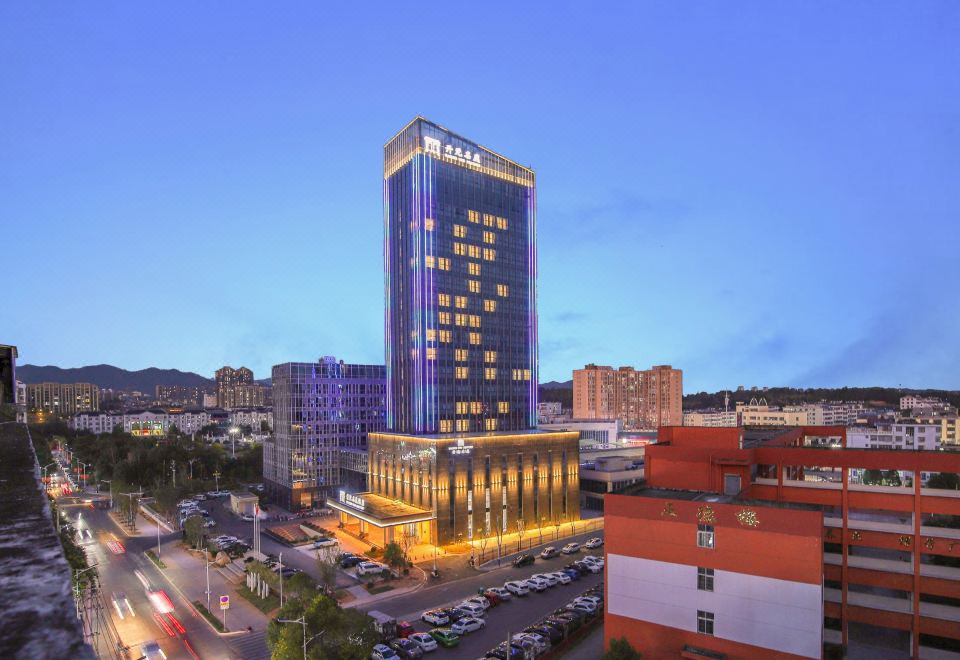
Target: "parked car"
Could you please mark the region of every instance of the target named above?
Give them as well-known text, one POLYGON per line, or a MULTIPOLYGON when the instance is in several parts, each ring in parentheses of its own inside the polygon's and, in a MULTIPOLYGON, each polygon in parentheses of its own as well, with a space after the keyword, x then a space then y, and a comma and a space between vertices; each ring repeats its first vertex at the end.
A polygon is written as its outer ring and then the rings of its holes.
POLYGON ((574 554, 580 551, 580 544, 573 542, 565 545, 560 551, 564 554, 574 554))
POLYGON ((556 628, 562 632, 564 639, 566 638, 579 627, 579 623, 573 618, 561 618, 552 614, 544 620, 543 623, 556 628))
POLYGON ((318 548, 335 547, 339 545, 339 542, 334 538, 322 538, 314 541, 313 547, 318 548))
POLYGON ((447 625, 453 624, 463 618, 474 616, 471 612, 459 606, 447 608, 439 608, 437 611, 445 614, 448 618, 449 622, 447 625))
POLYGON ((597 574, 603 572, 603 564, 598 562, 581 562, 586 567, 587 571, 593 574, 597 574))
POLYGON ((522 646, 528 654, 537 657, 544 654, 548 650, 549 646, 543 638, 539 636, 535 637, 528 633, 518 633, 512 636, 512 643, 522 646))
POLYGON ((597 605, 590 601, 577 599, 568 604, 568 608, 578 609, 590 615, 595 614, 597 610, 597 605))
POLYGON ((567 566, 564 570, 569 570, 576 571, 581 576, 590 572, 586 564, 580 561, 575 561, 567 566))
POLYGON ((404 621, 398 621, 397 624, 396 633, 398 638, 404 639, 409 637, 416 632, 411 623, 404 621))
POLYGON ((380 574, 386 566, 377 562, 363 561, 357 567, 357 574, 360 576, 371 574, 380 574))
POLYGON ((424 652, 422 648, 413 641, 405 638, 400 638, 390 642, 389 645, 396 653, 398 657, 408 660, 418 660, 423 657, 424 652))
POLYGON ((486 653, 486 658, 495 658, 499 660, 524 660, 526 656, 525 650, 521 647, 512 644, 508 647, 506 642, 502 642, 496 647, 486 653))
POLYGON ((481 618, 484 616, 485 612, 484 608, 480 604, 473 602, 464 602, 457 606, 471 617, 481 618))
POLYGON ((495 595, 499 600, 501 602, 512 600, 513 595, 506 589, 502 587, 493 587, 486 589, 484 593, 488 598, 490 594, 495 595))
POLYGON ((585 548, 592 549, 599 548, 603 546, 603 539, 599 537, 595 537, 588 540, 585 544, 585 548))
POLYGON ((451 630, 455 633, 460 636, 479 630, 485 627, 485 622, 482 618, 474 617, 466 617, 456 622, 451 626, 451 630))
POLYGON ((576 581, 580 579, 581 575, 579 570, 575 568, 564 568, 562 573, 568 576, 571 580, 576 581))
POLYGON ((536 633, 548 639, 551 645, 554 646, 560 643, 563 639, 563 631, 559 628, 545 623, 541 623, 536 625, 528 627, 524 632, 531 632, 536 633))
POLYGON ((429 633, 418 633, 411 634, 408 638, 409 639, 419 646, 424 653, 435 651, 438 647, 437 643, 429 633))
POLYGON ((533 577, 529 577, 525 582, 526 586, 531 590, 538 592, 542 592, 546 590, 549 586, 547 582, 539 578, 533 577))
POLYGON ((451 648, 457 646, 461 637, 448 628, 434 628, 429 633, 438 644, 446 648, 451 648))
POLYGON ((438 610, 428 610, 421 615, 421 620, 429 624, 436 626, 443 626, 450 623, 450 617, 445 613, 438 610))
POLYGON ((572 580, 571 580, 570 576, 563 572, 558 571, 548 574, 554 577, 558 582, 560 584, 565 585, 570 584, 572 580))
POLYGON ((466 599, 462 602, 467 603, 473 603, 478 605, 482 607, 484 611, 493 606, 488 599, 482 596, 475 596, 466 599))
POLYGON ((398 655, 395 650, 384 644, 376 644, 373 649, 370 656, 371 660, 391 660, 398 657, 398 655))
POLYGON ((557 548, 553 546, 548 546, 541 551, 540 555, 542 559, 549 559, 557 556, 560 554, 557 548))
POLYGON ((547 573, 547 574, 540 573, 542 574, 535 574, 530 577, 539 579, 547 583, 547 586, 550 587, 556 586, 559 582, 557 578, 551 574, 547 573))
POLYGON ((602 604, 603 600, 601 596, 588 594, 579 596, 576 600, 583 600, 591 602, 599 608, 602 604))
POLYGON ((529 589, 525 583, 521 581, 509 581, 504 584, 504 588, 512 594, 520 597, 525 596, 529 593, 529 589))
POLYGON ((526 554, 522 554, 513 559, 513 567, 521 567, 530 564, 534 563, 535 559, 532 555, 526 554))
POLYGON ((364 561, 361 557, 347 553, 342 555, 340 560, 340 564, 342 568, 351 568, 357 566, 364 561))

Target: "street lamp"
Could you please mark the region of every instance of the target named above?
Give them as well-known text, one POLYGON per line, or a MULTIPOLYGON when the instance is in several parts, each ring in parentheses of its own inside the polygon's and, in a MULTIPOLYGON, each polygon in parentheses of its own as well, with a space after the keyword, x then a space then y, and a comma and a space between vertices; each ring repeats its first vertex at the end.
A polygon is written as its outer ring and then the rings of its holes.
POLYGON ((55 461, 45 466, 41 469, 42 471, 42 478, 44 483, 46 484, 47 476, 46 477, 47 471, 49 467, 57 465, 55 461))
POLYGON ((211 594, 209 576, 209 566, 217 562, 214 561, 206 560, 206 587, 207 603, 207 607, 208 613, 210 610, 210 602, 211 594))
POLYGON ((283 605, 283 576, 282 571, 283 567, 282 560, 282 552, 279 553, 278 561, 279 569, 278 573, 279 579, 279 588, 280 592, 279 596, 280 602, 280 607, 284 606, 283 605))
POLYGON ((99 489, 99 484, 100 482, 107 483, 110 485, 110 508, 112 512, 114 504, 113 501, 112 484, 112 480, 103 480, 101 479, 98 483, 98 487, 99 489))
POLYGON ((229 433, 231 437, 232 445, 232 458, 235 458, 235 441, 236 435, 240 429, 235 426, 229 429, 229 433))
POLYGON ((307 636, 305 614, 299 618, 294 620, 289 620, 277 619, 277 623, 294 623, 302 626, 303 630, 303 658, 306 660, 307 656, 307 645, 315 639, 325 634, 326 630, 320 632, 308 639, 307 636))

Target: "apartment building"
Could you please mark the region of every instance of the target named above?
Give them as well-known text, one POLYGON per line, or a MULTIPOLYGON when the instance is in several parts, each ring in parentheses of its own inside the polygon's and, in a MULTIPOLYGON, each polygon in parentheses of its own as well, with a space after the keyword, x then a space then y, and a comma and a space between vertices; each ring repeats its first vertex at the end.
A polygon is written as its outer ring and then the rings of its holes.
POLYGON ((714 428, 721 427, 734 427, 738 425, 738 414, 736 410, 701 410, 697 411, 683 412, 683 426, 708 427, 714 428))
POLYGON ((90 383, 48 383, 26 384, 27 408, 32 413, 38 413, 64 415, 72 415, 79 412, 98 411, 100 407, 100 391, 98 386, 90 383))
POLYGON ((578 420, 597 419, 619 419, 626 430, 653 429, 663 425, 678 425, 682 423, 682 370, 675 369, 668 365, 655 366, 648 370, 637 370, 632 367, 614 367, 590 364, 573 372, 573 417, 578 420))
POLYGON ((645 448, 646 489, 638 495, 606 495, 605 502, 607 570, 605 640, 624 636, 646 657, 722 658, 817 658, 845 653, 858 657, 949 657, 960 642, 960 532, 954 525, 960 513, 960 494, 940 481, 909 478, 900 486, 859 484, 854 476, 867 470, 908 474, 960 473, 960 453, 852 448, 844 426, 773 429, 663 427, 658 443, 645 448))
POLYGON ((875 425, 847 427, 847 446, 851 448, 897 450, 939 450, 941 426, 939 421, 927 423, 911 419, 899 419, 895 420, 879 420, 875 425))

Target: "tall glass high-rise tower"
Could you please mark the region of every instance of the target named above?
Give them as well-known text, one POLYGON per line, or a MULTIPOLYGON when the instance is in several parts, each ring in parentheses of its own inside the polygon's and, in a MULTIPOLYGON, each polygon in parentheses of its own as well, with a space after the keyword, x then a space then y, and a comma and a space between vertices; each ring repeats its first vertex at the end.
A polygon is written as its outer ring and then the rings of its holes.
POLYGON ((385 257, 387 401, 387 426, 392 432, 414 434, 468 433, 527 430, 536 426, 537 374, 536 255, 536 191, 533 171, 419 116, 386 144, 384 155, 385 257))

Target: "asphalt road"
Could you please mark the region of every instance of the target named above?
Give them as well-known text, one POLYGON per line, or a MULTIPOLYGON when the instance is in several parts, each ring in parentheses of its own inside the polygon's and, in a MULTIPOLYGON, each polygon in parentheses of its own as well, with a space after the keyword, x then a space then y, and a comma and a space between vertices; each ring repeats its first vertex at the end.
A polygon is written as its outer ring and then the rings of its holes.
MULTIPOLYGON (((456 658, 476 658, 506 639, 508 632, 513 635, 563 606, 585 590, 602 582, 603 573, 586 575, 568 585, 558 585, 540 593, 532 593, 487 610, 486 627, 482 630, 466 635, 455 649, 440 649, 439 653, 447 653, 456 658)), ((378 610, 413 624, 418 631, 427 631, 433 627, 420 621, 420 614, 428 609, 455 605, 484 587, 501 586, 507 581, 526 578, 536 573, 557 571, 585 553, 574 555, 564 555, 548 560, 537 559, 534 564, 520 568, 506 567, 449 582, 443 582, 409 594, 371 604, 363 611, 378 610)), ((602 548, 588 553, 602 556, 602 548)), ((603 532, 591 532, 589 536, 603 536, 603 532)))
MULTIPOLYGON (((131 657, 140 657, 139 645, 156 640, 170 660, 182 658, 200 658, 209 659, 230 657, 230 649, 168 584, 160 572, 142 552, 157 546, 155 537, 126 537, 109 516, 107 510, 90 508, 83 505, 67 505, 73 498, 67 497, 62 508, 70 521, 85 536, 82 546, 90 564, 96 564, 105 601, 106 614, 112 621, 123 643, 131 648, 131 657), (166 593, 174 607, 172 614, 174 621, 169 617, 154 616, 156 611, 144 583, 166 593), (113 603, 113 595, 124 594, 133 614, 121 606, 124 615, 122 619, 113 603), (126 551, 117 555, 107 544, 118 540, 126 551)), ((163 540, 179 535, 162 535, 163 540)))

